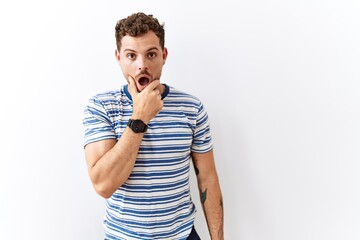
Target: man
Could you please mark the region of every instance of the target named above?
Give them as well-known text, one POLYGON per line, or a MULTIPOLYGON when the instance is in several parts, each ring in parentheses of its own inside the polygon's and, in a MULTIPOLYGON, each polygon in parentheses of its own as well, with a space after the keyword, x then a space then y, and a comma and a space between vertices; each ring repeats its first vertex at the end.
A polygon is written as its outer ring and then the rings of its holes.
POLYGON ((97 193, 106 199, 106 212, 104 221, 105 239, 200 239, 194 228, 195 207, 191 199, 189 180, 190 161, 192 160, 195 168, 202 205, 206 218, 211 239, 223 239, 223 206, 221 192, 215 166, 208 117, 203 105, 197 98, 164 84, 160 84, 162 69, 169 53, 164 46, 164 28, 154 16, 141 13, 135 13, 117 22, 115 30, 117 48, 114 53, 128 84, 117 90, 99 94, 89 100, 84 112, 85 142, 85 152, 90 178, 97 193))

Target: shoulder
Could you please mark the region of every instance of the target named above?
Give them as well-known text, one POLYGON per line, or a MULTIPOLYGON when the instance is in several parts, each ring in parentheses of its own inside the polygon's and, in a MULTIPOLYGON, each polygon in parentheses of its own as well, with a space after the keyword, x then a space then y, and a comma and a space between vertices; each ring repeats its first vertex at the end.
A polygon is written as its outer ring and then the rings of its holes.
POLYGON ((94 102, 95 101, 104 102, 111 101, 119 99, 118 98, 121 94, 120 90, 113 90, 111 91, 107 91, 101 92, 93 96, 88 100, 94 102))
POLYGON ((104 108, 111 108, 115 107, 120 104, 120 101, 122 97, 123 93, 122 87, 121 89, 101 92, 93 96, 88 99, 87 106, 96 106, 104 108))
POLYGON ((122 93, 121 94, 122 90, 115 90, 111 91, 107 91, 101 92, 89 98, 85 107, 85 113, 89 113, 98 115, 101 114, 105 115, 112 111, 120 108, 120 101, 122 93))
POLYGON ((180 90, 176 88, 170 86, 169 94, 168 96, 170 101, 176 101, 191 104, 195 106, 199 106, 202 105, 201 100, 197 97, 191 94, 180 90))

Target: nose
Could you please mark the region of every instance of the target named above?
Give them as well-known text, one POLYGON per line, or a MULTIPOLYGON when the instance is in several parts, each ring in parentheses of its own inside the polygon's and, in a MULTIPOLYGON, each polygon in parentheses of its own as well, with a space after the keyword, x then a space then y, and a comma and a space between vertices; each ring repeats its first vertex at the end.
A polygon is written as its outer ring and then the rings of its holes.
POLYGON ((148 68, 148 63, 147 59, 143 57, 139 57, 138 60, 139 61, 138 64, 138 68, 140 71, 147 70, 148 68))

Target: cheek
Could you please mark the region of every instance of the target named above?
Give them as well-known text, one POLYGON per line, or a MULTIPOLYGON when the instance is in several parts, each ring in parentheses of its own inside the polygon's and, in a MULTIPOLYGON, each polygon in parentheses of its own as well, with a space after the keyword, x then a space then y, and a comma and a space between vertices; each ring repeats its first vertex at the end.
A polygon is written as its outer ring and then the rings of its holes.
POLYGON ((130 64, 126 62, 120 62, 120 66, 123 73, 125 74, 129 74, 129 75, 133 74, 134 70, 133 68, 134 68, 133 64, 130 64))
POLYGON ((164 65, 163 64, 165 63, 162 62, 158 64, 156 70, 158 73, 161 73, 164 65))

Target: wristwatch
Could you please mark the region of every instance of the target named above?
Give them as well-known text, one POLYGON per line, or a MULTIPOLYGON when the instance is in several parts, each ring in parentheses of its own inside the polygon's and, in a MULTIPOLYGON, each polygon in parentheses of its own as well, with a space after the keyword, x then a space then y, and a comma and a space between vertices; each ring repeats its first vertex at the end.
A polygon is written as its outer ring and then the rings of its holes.
POLYGON ((142 120, 138 119, 129 119, 128 124, 127 122, 127 126, 131 128, 134 133, 143 133, 147 131, 148 127, 142 120))

